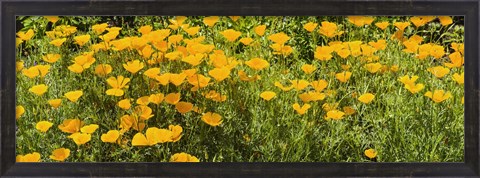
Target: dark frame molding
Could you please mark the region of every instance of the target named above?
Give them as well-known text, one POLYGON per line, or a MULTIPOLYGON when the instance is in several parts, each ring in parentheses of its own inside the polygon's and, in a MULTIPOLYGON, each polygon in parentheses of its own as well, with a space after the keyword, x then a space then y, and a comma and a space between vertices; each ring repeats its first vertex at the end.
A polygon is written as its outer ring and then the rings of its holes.
POLYGON ((202 0, 142 0, 138 1, 130 0, 89 0, 0 0, 0 31, 0 104, 0 176, 86 176, 107 176, 111 177, 140 176, 148 176, 183 177, 187 176, 230 177, 234 176, 249 177, 276 177, 363 176, 435 176, 480 177, 480 163, 479 101, 480 95, 479 84, 480 78, 479 67, 479 31, 479 0, 336 0, 202 0), (196 163, 37 163, 15 163, 15 29, 15 17, 19 15, 283 15, 440 15, 459 15, 465 17, 465 116, 464 130, 465 138, 464 158, 465 162, 455 163, 196 163))

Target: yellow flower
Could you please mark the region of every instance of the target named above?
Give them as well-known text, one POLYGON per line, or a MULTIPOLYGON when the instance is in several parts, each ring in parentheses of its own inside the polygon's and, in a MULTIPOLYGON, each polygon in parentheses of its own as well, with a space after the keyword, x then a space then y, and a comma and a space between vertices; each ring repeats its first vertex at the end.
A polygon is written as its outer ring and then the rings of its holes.
POLYGON ((74 37, 74 39, 75 43, 79 45, 80 46, 82 46, 87 43, 90 39, 90 35, 86 34, 88 35, 82 35, 74 37))
POLYGON ((164 95, 163 93, 160 93, 156 94, 151 94, 148 99, 149 101, 150 102, 156 104, 160 104, 164 99, 164 95))
POLYGON ((54 24, 59 20, 59 17, 57 16, 44 16, 45 19, 46 17, 46 19, 54 24))
POLYGON ((283 90, 284 91, 288 91, 292 89, 293 89, 294 86, 293 85, 288 87, 283 86, 280 82, 275 82, 274 85, 279 88, 283 90))
POLYGON ((318 25, 317 23, 309 22, 305 24, 304 24, 303 28, 307 30, 309 32, 315 31, 314 30, 318 25))
POLYGON ((374 41, 369 42, 368 44, 375 48, 377 50, 383 50, 385 49, 387 45, 386 40, 379 40, 376 42, 372 42, 374 41))
POLYGON ((335 75, 336 79, 343 83, 347 82, 350 78, 352 74, 351 72, 345 71, 344 72, 336 73, 335 75))
POLYGON ((395 22, 394 25, 395 26, 400 30, 398 31, 404 31, 404 29, 410 25, 410 22, 395 22))
POLYGON ((285 44, 290 38, 289 36, 282 32, 278 32, 280 33, 271 34, 273 35, 268 36, 268 39, 274 42, 274 43, 281 44, 285 44))
POLYGON ((464 84, 464 72, 463 72, 460 74, 457 73, 453 74, 452 78, 459 84, 461 85, 464 84))
POLYGON ((36 129, 42 132, 47 132, 52 125, 53 127, 53 123, 46 121, 41 121, 36 124, 36 129))
POLYGON ((148 25, 143 25, 145 26, 141 26, 138 30, 138 32, 139 32, 143 35, 141 36, 145 35, 148 35, 151 31, 153 28, 152 26, 148 25))
POLYGON ((126 110, 130 108, 131 106, 130 99, 122 99, 124 100, 120 100, 118 103, 118 106, 123 109, 126 110))
POLYGON ((229 30, 225 30, 219 33, 222 34, 228 41, 232 42, 236 40, 241 34, 241 32, 233 30, 234 29, 227 29, 229 30))
POLYGON ((445 66, 451 68, 455 67, 459 67, 459 68, 463 66, 464 62, 464 59, 461 53, 459 52, 455 52, 449 55, 449 59, 453 62, 449 63, 444 63, 445 66))
POLYGON ((335 36, 343 34, 343 31, 339 31, 337 32, 338 27, 337 26, 335 23, 332 23, 327 21, 323 21, 322 23, 321 21, 321 26, 319 30, 317 31, 321 34, 329 38, 335 37, 335 36))
POLYGON ((322 109, 327 112, 333 110, 334 110, 338 107, 339 103, 326 103, 322 105, 322 109))
POLYGON ((306 113, 307 111, 311 106, 310 104, 304 104, 301 108, 300 105, 297 103, 296 103, 292 105, 295 111, 300 115, 302 115, 306 113))
POLYGON ((315 51, 314 54, 314 58, 322 61, 326 61, 330 60, 333 56, 330 54, 335 50, 332 47, 328 46, 317 46, 315 51))
POLYGON ((203 18, 203 20, 204 24, 210 27, 214 26, 216 22, 217 23, 219 19, 219 17, 217 16, 209 16, 211 17, 207 17, 203 18))
POLYGON ((192 27, 184 28, 184 31, 191 36, 193 36, 199 32, 200 28, 199 26, 195 27, 192 27))
POLYGON ((140 119, 145 120, 147 120, 154 116, 152 113, 152 109, 149 107, 144 105, 140 105, 135 107, 134 112, 135 115, 140 117, 140 119))
POLYGON ((44 56, 42 56, 42 58, 43 60, 49 63, 54 63, 59 60, 61 56, 59 55, 61 54, 48 54, 44 56))
POLYGON ((97 124, 90 124, 86 126, 84 126, 79 130, 83 133, 91 134, 96 131, 99 127, 97 124))
POLYGON ((193 66, 197 66, 197 65, 201 64, 202 60, 204 57, 204 55, 200 53, 194 55, 190 55, 186 57, 181 59, 182 61, 187 63, 193 66))
POLYGON ((57 127, 62 131, 66 133, 72 133, 72 134, 80 131, 81 126, 82 128, 83 122, 78 119, 67 119, 63 121, 64 122, 57 127))
POLYGON ((352 23, 359 27, 362 26, 371 24, 375 19, 375 18, 368 16, 348 16, 347 20, 352 23))
POLYGON ((415 75, 410 78, 408 75, 406 75, 399 78, 400 83, 401 82, 405 85, 414 85, 415 82, 419 77, 415 75))
POLYGON ((199 159, 194 156, 193 156, 189 154, 185 153, 181 152, 183 153, 177 153, 171 156, 170 161, 171 162, 199 162, 199 159))
POLYGON ((323 93, 317 92, 306 92, 299 95, 299 96, 301 100, 305 103, 307 103, 311 101, 317 101, 322 100, 327 96, 323 93))
POLYGON ((187 78, 188 82, 196 88, 201 88, 206 87, 209 83, 209 82, 211 79, 200 74, 196 74, 192 76, 187 78))
POLYGON ((41 156, 38 152, 34 152, 29 154, 24 155, 20 155, 16 156, 16 162, 40 162, 41 156))
POLYGON ((35 66, 22 70, 22 74, 30 78, 33 78, 41 74, 40 73, 40 72, 36 66, 35 66))
POLYGON ((269 65, 268 61, 265 60, 260 58, 254 58, 250 60, 245 62, 246 65, 255 70, 261 70, 267 67, 269 67, 269 65))
POLYGON ((238 77, 239 75, 240 80, 245 81, 255 81, 260 79, 262 78, 258 75, 252 76, 247 75, 243 70, 239 70, 238 73, 238 77))
POLYGON ((101 65, 97 65, 95 69, 95 74, 99 75, 100 76, 105 76, 110 73, 112 72, 112 67, 108 64, 99 64, 101 65))
POLYGON ((450 69, 440 66, 435 66, 437 67, 432 67, 427 69, 427 71, 428 71, 433 74, 438 78, 441 78, 448 74, 450 71, 450 69))
POLYGON ((202 121, 211 126, 215 126, 213 127, 220 125, 222 122, 222 118, 219 114, 210 112, 208 112, 204 114, 201 118, 202 121))
POLYGON ((331 110, 327 112, 327 116, 325 118, 326 120, 335 119, 333 120, 338 120, 342 119, 345 114, 344 112, 337 110, 331 110))
POLYGON ((86 133, 82 133, 76 132, 78 133, 74 133, 67 137, 73 139, 74 142, 78 145, 82 145, 90 141, 91 139, 91 135, 86 133))
POLYGON ((276 93, 271 91, 264 91, 266 92, 262 92, 260 95, 260 97, 267 101, 269 101, 276 96, 276 93))
POLYGON ((227 67, 222 67, 220 68, 215 68, 209 71, 208 74, 214 78, 217 82, 220 82, 227 78, 230 74, 230 69, 227 67))
POLYGON ((34 31, 31 29, 30 28, 27 32, 23 32, 23 31, 17 33, 17 35, 21 40, 26 41, 30 40, 34 35, 34 31))
POLYGON ((391 24, 387 22, 378 22, 374 24, 376 25, 374 26, 376 26, 381 29, 383 30, 387 29, 387 27, 391 24))
POLYGON ((376 96, 370 93, 366 93, 364 94, 363 94, 357 99, 363 103, 367 104, 371 102, 375 97, 376 96))
POLYGON ((97 35, 103 33, 108 26, 108 24, 107 23, 103 23, 101 24, 97 24, 92 26, 92 29, 97 35))
POLYGON ((378 63, 369 63, 365 65, 365 68, 371 73, 375 73, 379 71, 382 67, 382 64, 378 63))
POLYGON ((192 110, 193 106, 193 104, 189 102, 177 102, 179 103, 175 104, 175 108, 178 109, 176 110, 182 114, 184 114, 192 110))
POLYGON ((72 102, 74 102, 78 101, 79 98, 83 95, 83 91, 81 90, 75 90, 77 91, 73 91, 65 93, 65 95, 64 96, 69 100, 72 102))
POLYGON ((440 21, 440 23, 443 25, 441 26, 446 26, 452 24, 453 22, 452 18, 449 16, 440 16, 438 17, 440 21))
POLYGON ((307 74, 309 74, 313 73, 316 69, 317 68, 313 65, 307 64, 303 64, 305 65, 302 65, 301 69, 307 74))
POLYGON ((34 66, 39 70, 40 74, 41 77, 45 77, 49 70, 51 66, 49 65, 36 65, 38 66, 34 66))
POLYGON ((245 45, 249 45, 253 40, 252 38, 241 38, 239 41, 245 45))
POLYGON ((172 133, 171 142, 175 142, 179 140, 182 136, 183 128, 179 125, 169 125, 169 129, 172 133))
POLYGON ((405 88, 411 92, 413 94, 417 93, 423 89, 424 87, 424 85, 422 84, 405 84, 405 88))
POLYGON ((38 85, 36 85, 30 88, 29 91, 39 96, 40 96, 47 92, 48 87, 46 85, 42 84, 38 85))
POLYGON ((175 84, 173 85, 178 86, 182 84, 187 76, 185 75, 187 74, 181 73, 179 74, 170 74, 170 78, 169 79, 170 83, 175 84))
POLYGON ((423 19, 421 17, 415 16, 413 17, 411 17, 410 20, 417 28, 426 24, 427 22, 423 19))
POLYGON ((52 155, 50 155, 50 159, 58 161, 63 161, 67 158, 68 158, 70 154, 70 150, 66 148, 57 148, 59 149, 55 149, 52 153, 52 155))
POLYGON ((123 67, 128 71, 133 74, 137 73, 140 70, 144 67, 144 63, 139 61, 140 60, 135 60, 133 61, 127 62, 127 64, 123 64, 123 67))
POLYGON ((20 106, 16 106, 16 119, 19 119, 25 112, 25 110, 23 106, 19 105, 20 106))
POLYGON ((262 36, 264 35, 266 29, 266 25, 260 25, 256 27, 255 26, 254 30, 257 35, 262 36))
POLYGON ((180 100, 180 93, 170 93, 166 95, 164 99, 166 103, 173 105, 177 104, 180 100))
POLYGON ((311 82, 310 85, 316 90, 314 91, 321 92, 328 86, 328 82, 325 80, 321 79, 321 80, 311 82))
POLYGON ((366 156, 371 159, 375 158, 377 155, 377 151, 373 149, 370 148, 370 149, 365 150, 364 152, 365 156, 366 156))
POLYGON ((345 106, 347 107, 343 107, 343 111, 345 114, 346 115, 351 115, 355 114, 356 110, 355 112, 355 109, 349 106, 345 106))
POLYGON ((130 78, 125 78, 122 76, 117 76, 117 78, 113 77, 108 78, 107 80, 108 86, 109 84, 112 88, 116 88, 120 89, 124 88, 128 88, 128 82, 130 82, 130 78))
POLYGON ((23 39, 22 41, 21 38, 16 38, 16 47, 17 47, 21 44, 23 43, 23 39))
POLYGON ((101 138, 102 142, 109 143, 115 143, 119 137, 120 136, 120 132, 117 130, 111 130, 106 133, 101 135, 101 138))
POLYGON ((117 78, 113 77, 108 78, 107 80, 107 84, 111 86, 112 88, 107 90, 106 93, 107 95, 122 96, 124 93, 125 92, 121 89, 124 88, 128 88, 128 82, 130 82, 130 78, 125 78, 122 76, 117 76, 117 78))
POLYGON ((51 41, 49 44, 51 44, 57 47, 60 47, 66 40, 66 38, 62 38, 60 39, 56 39, 51 41))
POLYGON ((139 98, 136 100, 136 103, 139 105, 148 105, 149 103, 149 96, 143 96, 139 98))
MULTIPOLYGON (((16 63, 16 72, 18 73, 20 70, 21 72, 24 66, 24 61, 22 60, 18 61, 16 63)), ((36 77, 34 76, 30 78, 36 77)), ((37 72, 38 74, 38 71, 37 72)))
POLYGON ((297 90, 302 90, 309 86, 311 84, 307 81, 302 79, 303 80, 290 80, 290 83, 291 81, 293 87, 297 90))
POLYGON ((425 95, 426 96, 432 99, 435 103, 439 103, 445 100, 450 98, 451 96, 452 98, 452 94, 450 92, 446 92, 443 90, 434 90, 433 94, 431 91, 426 92, 425 95))
POLYGON ((145 135, 141 133, 139 133, 135 134, 132 140, 132 146, 152 146, 160 142, 160 129, 159 129, 155 127, 151 127, 149 128, 148 128, 145 135))

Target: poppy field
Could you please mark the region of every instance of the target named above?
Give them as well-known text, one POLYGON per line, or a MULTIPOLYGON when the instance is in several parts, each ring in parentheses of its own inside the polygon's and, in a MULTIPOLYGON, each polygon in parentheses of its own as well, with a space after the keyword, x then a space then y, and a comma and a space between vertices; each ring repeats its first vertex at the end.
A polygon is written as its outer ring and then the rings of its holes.
POLYGON ((463 162, 464 152, 464 38, 463 17, 441 16, 335 16, 324 17, 288 16, 147 16, 122 17, 114 16, 23 16, 17 18, 16 57, 16 162, 463 162))

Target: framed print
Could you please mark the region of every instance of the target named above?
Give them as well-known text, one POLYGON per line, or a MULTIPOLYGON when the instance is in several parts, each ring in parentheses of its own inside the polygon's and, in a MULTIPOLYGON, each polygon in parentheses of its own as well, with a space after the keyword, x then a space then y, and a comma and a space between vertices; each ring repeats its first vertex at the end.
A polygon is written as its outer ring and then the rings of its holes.
POLYGON ((1 1, 1 65, 0 176, 67 176, 82 177, 93 176, 218 177, 231 176, 254 177, 289 177, 440 176, 479 177, 478 41, 479 1, 467 1, 292 1, 165 1, 24 1, 1 1))

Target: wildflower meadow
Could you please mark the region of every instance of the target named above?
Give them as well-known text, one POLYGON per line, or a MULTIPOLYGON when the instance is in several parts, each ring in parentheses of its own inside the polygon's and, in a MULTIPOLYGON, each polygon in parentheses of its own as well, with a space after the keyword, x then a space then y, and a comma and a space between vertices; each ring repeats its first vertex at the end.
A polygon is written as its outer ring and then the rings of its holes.
POLYGON ((462 162, 464 155, 464 66, 464 38, 463 17, 435 16, 226 16, 18 16, 17 21, 16 58, 16 162, 462 162))

